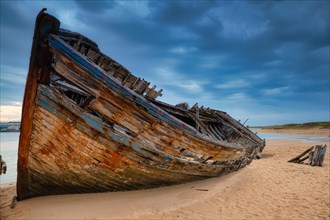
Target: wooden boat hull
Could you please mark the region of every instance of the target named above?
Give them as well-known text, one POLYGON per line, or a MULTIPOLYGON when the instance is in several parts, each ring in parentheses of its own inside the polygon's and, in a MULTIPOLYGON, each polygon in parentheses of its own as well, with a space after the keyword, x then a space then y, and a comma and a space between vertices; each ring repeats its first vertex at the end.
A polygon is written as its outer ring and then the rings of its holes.
POLYGON ((143 96, 138 94, 138 88, 133 91, 125 86, 100 67, 75 50, 58 36, 59 20, 41 11, 37 18, 35 33, 23 105, 21 132, 19 147, 18 164, 17 195, 19 200, 35 196, 55 194, 80 193, 143 189, 182 183, 217 176, 236 170, 249 164, 255 155, 256 149, 264 148, 264 142, 255 137, 241 138, 240 142, 232 143, 217 140, 204 135, 194 128, 165 111, 143 96))

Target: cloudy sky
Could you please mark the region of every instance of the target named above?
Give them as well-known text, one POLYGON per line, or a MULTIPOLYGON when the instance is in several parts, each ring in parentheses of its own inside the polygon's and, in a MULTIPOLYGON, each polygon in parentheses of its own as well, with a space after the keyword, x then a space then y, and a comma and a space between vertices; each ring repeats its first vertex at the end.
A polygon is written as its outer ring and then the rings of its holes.
POLYGON ((163 96, 160 100, 173 104, 187 101, 191 107, 196 101, 201 105, 225 111, 238 120, 248 120, 248 125, 263 125, 317 121, 329 121, 329 71, 330 67, 329 49, 329 17, 330 11, 329 0, 297 1, 123 1, 6 1, 1 0, 1 120, 13 120, 19 118, 29 60, 35 17, 42 8, 46 7, 49 13, 56 16, 61 22, 61 27, 82 33, 97 42, 101 50, 125 66, 133 73, 164 89, 163 96))

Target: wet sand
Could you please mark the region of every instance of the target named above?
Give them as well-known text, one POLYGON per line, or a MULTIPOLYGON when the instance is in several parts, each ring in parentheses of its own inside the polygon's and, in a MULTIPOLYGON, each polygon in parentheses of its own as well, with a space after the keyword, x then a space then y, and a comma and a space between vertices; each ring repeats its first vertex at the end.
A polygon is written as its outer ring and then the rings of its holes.
POLYGON ((328 143, 304 142, 300 140, 269 140, 263 154, 263 158, 252 162, 249 166, 229 175, 197 182, 174 186, 147 190, 126 192, 68 195, 38 197, 18 202, 15 208, 11 209, 10 205, 12 198, 15 194, 15 185, 1 185, 1 219, 330 219, 330 151, 328 147, 323 167, 313 167, 301 164, 287 163, 289 159, 296 156, 309 147, 318 144, 330 144, 328 143))

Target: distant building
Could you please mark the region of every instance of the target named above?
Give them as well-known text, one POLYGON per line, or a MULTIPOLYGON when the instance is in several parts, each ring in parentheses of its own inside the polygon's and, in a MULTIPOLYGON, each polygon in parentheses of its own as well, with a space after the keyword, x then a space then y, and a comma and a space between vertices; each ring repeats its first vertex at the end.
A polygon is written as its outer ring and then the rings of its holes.
POLYGON ((13 121, 11 122, 0 122, 0 130, 1 132, 16 131, 20 131, 21 123, 22 122, 13 121))

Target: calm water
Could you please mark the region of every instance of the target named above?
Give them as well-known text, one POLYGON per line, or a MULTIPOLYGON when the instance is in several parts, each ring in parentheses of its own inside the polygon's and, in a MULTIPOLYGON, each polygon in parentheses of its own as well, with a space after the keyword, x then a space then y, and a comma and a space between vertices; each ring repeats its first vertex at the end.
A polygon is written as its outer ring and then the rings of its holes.
POLYGON ((304 135, 286 134, 272 134, 258 133, 257 135, 262 138, 267 140, 268 139, 288 139, 303 140, 307 142, 329 142, 330 140, 330 136, 318 136, 304 135))
POLYGON ((0 181, 1 185, 3 183, 16 182, 17 170, 17 156, 18 148, 19 136, 20 132, 0 132, 0 153, 5 161, 7 165, 7 173, 2 175, 0 175, 0 181))
MULTIPOLYGON (((17 154, 18 150, 19 132, 0 132, 0 153, 2 157, 6 162, 7 166, 7 173, 0 176, 0 183, 16 182, 17 170, 17 154)), ((295 135, 287 134, 263 134, 261 133, 257 135, 264 139, 294 139, 303 140, 309 142, 330 142, 330 137, 322 136, 295 135)))

